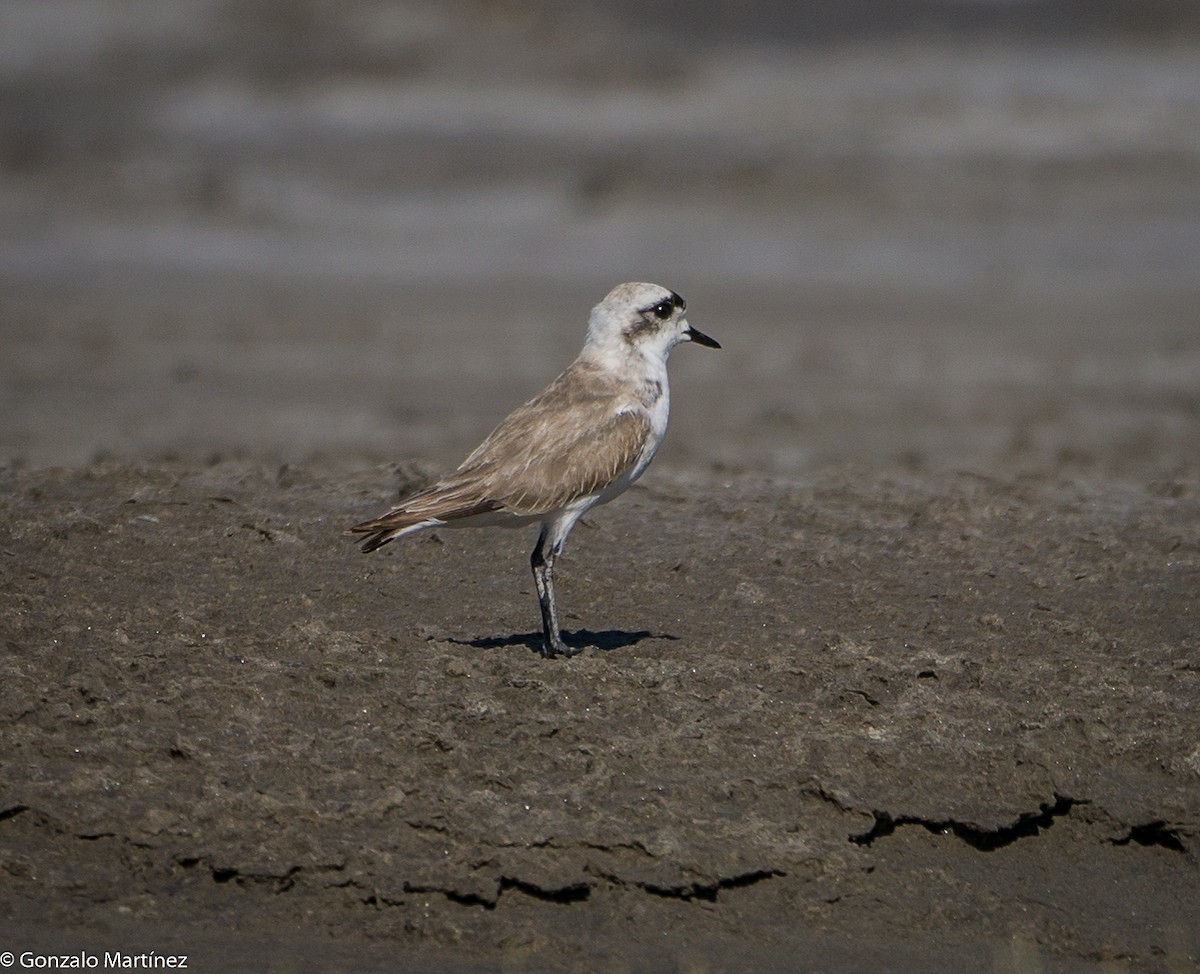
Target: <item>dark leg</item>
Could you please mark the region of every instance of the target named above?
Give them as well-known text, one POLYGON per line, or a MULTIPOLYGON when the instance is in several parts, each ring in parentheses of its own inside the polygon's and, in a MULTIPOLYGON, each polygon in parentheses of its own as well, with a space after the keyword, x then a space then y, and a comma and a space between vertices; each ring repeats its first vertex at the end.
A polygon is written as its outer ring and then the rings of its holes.
POLYGON ((562 641, 558 620, 553 583, 553 566, 557 551, 552 547, 547 555, 544 550, 547 530, 543 527, 531 556, 531 564, 538 595, 542 618, 545 641, 542 652, 543 657, 551 658, 557 655, 572 656, 580 651, 569 647, 562 641))

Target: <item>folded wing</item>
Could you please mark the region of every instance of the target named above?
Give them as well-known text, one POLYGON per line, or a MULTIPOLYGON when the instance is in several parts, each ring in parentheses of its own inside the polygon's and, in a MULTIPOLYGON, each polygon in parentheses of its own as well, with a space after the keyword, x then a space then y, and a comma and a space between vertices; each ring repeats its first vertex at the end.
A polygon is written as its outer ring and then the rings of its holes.
POLYGON ((368 536, 362 550, 371 551, 412 530, 498 512, 530 518, 551 512, 579 498, 600 493, 639 460, 651 431, 645 411, 635 408, 616 411, 622 405, 611 389, 596 377, 571 369, 543 392, 510 414, 458 468, 405 500, 383 516, 354 526, 348 533, 368 536))

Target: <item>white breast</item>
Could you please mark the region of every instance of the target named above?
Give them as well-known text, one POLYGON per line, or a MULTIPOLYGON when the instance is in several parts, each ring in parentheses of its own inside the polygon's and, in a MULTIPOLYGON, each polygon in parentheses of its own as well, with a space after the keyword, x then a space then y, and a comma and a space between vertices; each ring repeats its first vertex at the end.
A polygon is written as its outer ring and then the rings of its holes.
POLYGON ((660 391, 656 399, 644 408, 650 425, 650 433, 645 447, 634 465, 621 480, 626 480, 625 487, 633 483, 645 470, 653 459, 666 432, 669 414, 670 396, 666 370, 664 361, 660 370, 655 370, 657 374, 649 375, 647 380, 658 383, 660 391))

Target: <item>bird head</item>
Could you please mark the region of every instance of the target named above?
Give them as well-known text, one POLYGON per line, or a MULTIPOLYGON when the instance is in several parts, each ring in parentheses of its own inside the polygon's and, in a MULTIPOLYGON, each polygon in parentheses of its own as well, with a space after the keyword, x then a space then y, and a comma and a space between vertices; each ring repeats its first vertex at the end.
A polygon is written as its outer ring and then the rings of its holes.
POLYGON ((720 343, 688 324, 685 315, 686 303, 677 293, 656 284, 635 282, 617 285, 592 311, 589 320, 587 343, 606 353, 633 352, 644 356, 665 359, 673 347, 682 342, 692 342, 712 348, 721 348, 720 343))

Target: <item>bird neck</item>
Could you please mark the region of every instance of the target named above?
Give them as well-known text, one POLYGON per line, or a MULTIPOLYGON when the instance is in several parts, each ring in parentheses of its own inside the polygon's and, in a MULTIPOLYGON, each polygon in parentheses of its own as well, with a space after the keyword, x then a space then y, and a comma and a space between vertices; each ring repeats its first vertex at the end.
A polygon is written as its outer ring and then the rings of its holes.
POLYGON ((623 341, 586 341, 578 359, 609 373, 628 379, 659 379, 665 382, 666 358, 656 348, 649 348, 642 344, 632 344, 623 341))

